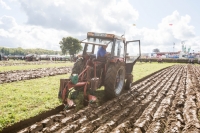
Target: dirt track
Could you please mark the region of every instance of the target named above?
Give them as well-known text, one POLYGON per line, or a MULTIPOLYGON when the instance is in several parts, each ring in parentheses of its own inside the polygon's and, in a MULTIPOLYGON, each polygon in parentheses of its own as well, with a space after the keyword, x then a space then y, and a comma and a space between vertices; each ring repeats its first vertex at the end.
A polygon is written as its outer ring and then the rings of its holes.
POLYGON ((92 132, 97 133, 108 133, 112 132, 129 133, 145 133, 143 132, 152 133, 177 133, 181 132, 185 133, 189 133, 191 132, 196 133, 200 132, 200 123, 198 113, 200 105, 200 66, 188 65, 178 65, 176 66, 170 67, 159 72, 139 83, 133 86, 131 90, 123 94, 119 97, 107 102, 101 106, 97 108, 87 107, 75 113, 74 114, 74 110, 63 111, 58 114, 51 116, 20 131, 20 133, 46 132, 67 133, 88 133, 92 132))

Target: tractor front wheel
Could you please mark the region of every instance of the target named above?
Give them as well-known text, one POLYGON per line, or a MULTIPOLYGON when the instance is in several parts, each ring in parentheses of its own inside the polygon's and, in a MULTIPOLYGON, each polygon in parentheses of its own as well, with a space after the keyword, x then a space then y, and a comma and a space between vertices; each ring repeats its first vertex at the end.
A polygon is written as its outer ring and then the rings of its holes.
POLYGON ((111 99, 120 95, 122 91, 124 86, 125 74, 125 66, 121 63, 117 62, 119 63, 113 64, 111 64, 108 69, 106 75, 104 83, 105 83, 105 95, 106 99, 111 99))

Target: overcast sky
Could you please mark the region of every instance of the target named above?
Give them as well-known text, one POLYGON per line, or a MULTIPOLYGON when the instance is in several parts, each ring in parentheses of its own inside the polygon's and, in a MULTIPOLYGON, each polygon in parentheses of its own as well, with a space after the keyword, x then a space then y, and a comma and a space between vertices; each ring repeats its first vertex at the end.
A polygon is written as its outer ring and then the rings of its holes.
POLYGON ((86 34, 88 31, 108 33, 113 33, 119 35, 125 34, 127 40, 136 40, 140 39, 143 53, 152 52, 153 49, 158 48, 161 52, 180 51, 183 43, 187 48, 191 47, 191 51, 197 52, 200 51, 200 7, 199 9, 200 1, 198 0, 122 0, 47 0, 0 0, 0 46, 16 48, 16 47, 29 48, 40 48, 54 50, 60 50, 59 43, 63 37, 71 36, 81 40, 86 38, 86 34), (173 48, 173 44, 175 44, 174 50, 173 48), (137 26, 133 26, 134 23, 137 26))

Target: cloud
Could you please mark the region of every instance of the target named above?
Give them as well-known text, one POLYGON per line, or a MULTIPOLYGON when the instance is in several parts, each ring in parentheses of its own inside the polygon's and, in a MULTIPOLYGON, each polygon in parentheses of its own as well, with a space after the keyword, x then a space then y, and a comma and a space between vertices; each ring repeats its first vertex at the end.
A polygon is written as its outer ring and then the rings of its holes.
POLYGON ((23 0, 19 0, 21 7, 25 12, 28 18, 28 22, 24 25, 18 25, 13 17, 9 16, 4 16, 0 18, 0 28, 2 28, 0 31, 1 42, 4 46, 8 46, 28 48, 33 48, 35 47, 59 50, 59 41, 64 37, 68 35, 75 37, 79 39, 85 39, 87 31, 105 32, 109 32, 118 33, 122 34, 127 27, 134 21, 138 19, 139 14, 130 4, 127 0, 95 1, 85 0, 81 1, 75 0, 74 2, 63 0, 59 0, 55 1, 51 0, 48 1, 44 0, 37 0, 31 1, 23 0), (7 41, 11 39, 13 41, 7 41))
POLYGON ((0 19, 0 28, 5 29, 9 29, 17 25, 17 24, 14 17, 4 15, 4 17, 3 15, 0 19))
POLYGON ((160 20, 160 22, 154 30, 146 27, 140 28, 132 24, 139 19, 139 12, 132 7, 128 0, 109 0, 111 1, 104 0, 100 1, 82 0, 83 1, 76 0, 72 1, 66 0, 37 0, 31 1, 23 0, 19 0, 21 7, 26 14, 28 18, 26 23, 22 25, 17 24, 14 17, 8 16, 2 16, 0 19, 0 43, 8 47, 37 48, 42 48, 56 50, 60 50, 59 45, 59 41, 64 37, 70 36, 75 37, 81 40, 85 38, 88 31, 113 33, 119 35, 123 34, 125 30, 126 40, 141 40, 142 53, 151 52, 153 49, 158 48, 162 51, 168 52, 171 51, 177 51, 181 50, 181 41, 186 40, 184 44, 188 47, 192 45, 191 49, 196 49, 199 47, 200 37, 195 34, 194 30, 195 30, 194 26, 190 25, 191 17, 188 15, 182 15, 177 11, 176 11, 160 20), (173 50, 174 44, 175 42, 175 47, 173 50), (168 24, 174 24, 171 26, 168 24))
POLYGON ((139 14, 130 4, 127 0, 109 0, 111 1, 103 0, 99 1, 81 0, 83 1, 75 0, 73 2, 70 0, 60 0, 56 1, 50 0, 51 1, 41 0, 28 1, 24 0, 19 0, 22 6, 28 17, 28 24, 33 25, 38 25, 49 28, 61 29, 72 33, 83 32, 92 31, 90 30, 97 31, 112 31, 123 32, 128 25, 133 23, 133 21, 138 20, 139 14))
POLYGON ((165 30, 167 29, 172 31, 172 33, 176 39, 187 39, 191 38, 195 36, 194 27, 189 25, 191 18, 189 15, 181 16, 178 11, 175 11, 172 13, 173 14, 162 19, 162 21, 159 25, 160 30, 161 29, 165 29, 165 30), (167 26, 168 24, 172 24, 172 26, 167 26))
POLYGON ((194 26, 191 26, 190 23, 191 19, 189 15, 187 15, 181 16, 178 11, 174 11, 172 14, 163 18, 159 24, 157 29, 151 29, 147 28, 137 29, 139 28, 133 26, 128 29, 127 32, 127 38, 130 39, 141 39, 142 51, 149 52, 153 52, 151 51, 155 48, 159 48, 161 52, 162 51, 169 52, 176 51, 180 51, 182 46, 181 41, 186 40, 185 45, 193 47, 194 49, 198 47, 198 42, 200 41, 200 37, 196 37, 194 30, 194 26), (175 42, 175 47, 173 50, 174 44, 175 42), (168 24, 172 24, 171 26, 168 24))
POLYGON ((60 50, 59 45, 59 41, 61 41, 62 37, 70 35, 66 32, 67 31, 53 29, 51 28, 44 28, 40 26, 24 25, 18 25, 13 17, 7 16, 2 16, 4 17, 0 18, 1 22, 3 22, 4 23, 0 25, 0 42, 1 46, 8 47, 13 47, 32 48, 39 48, 55 50, 60 50))
POLYGON ((10 10, 11 8, 2 0, 0 0, 0 6, 5 9, 10 10))

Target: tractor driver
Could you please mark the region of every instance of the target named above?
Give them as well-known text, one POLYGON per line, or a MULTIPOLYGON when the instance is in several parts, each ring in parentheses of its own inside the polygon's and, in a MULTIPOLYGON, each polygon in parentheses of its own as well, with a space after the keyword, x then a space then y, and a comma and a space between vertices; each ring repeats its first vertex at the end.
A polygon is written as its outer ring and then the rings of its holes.
POLYGON ((97 58, 101 57, 105 57, 106 55, 106 51, 107 45, 105 45, 101 46, 98 50, 97 54, 97 58))

